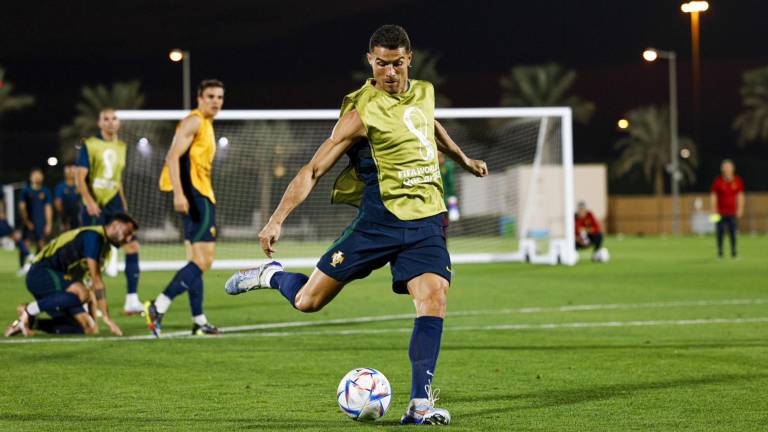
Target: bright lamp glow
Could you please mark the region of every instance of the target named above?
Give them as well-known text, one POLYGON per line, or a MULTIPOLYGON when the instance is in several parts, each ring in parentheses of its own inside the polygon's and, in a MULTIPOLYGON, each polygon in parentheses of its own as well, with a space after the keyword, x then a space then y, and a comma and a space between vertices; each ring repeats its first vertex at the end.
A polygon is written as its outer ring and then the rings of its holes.
POLYGON ((709 9, 709 3, 706 1, 691 1, 681 5, 681 9, 684 13, 688 13, 703 12, 709 9))
POLYGON ((47 160, 48 165, 52 167, 57 165, 58 163, 58 159, 55 157, 49 157, 47 160))
POLYGON ((691 155, 690 149, 684 148, 680 150, 680 156, 684 159, 688 159, 691 155))
POLYGON ((658 52, 654 49, 648 48, 650 49, 646 49, 643 53, 643 57, 646 61, 651 62, 655 61, 658 57, 658 52))
POLYGON ((180 61, 184 58, 184 54, 182 50, 178 49, 174 49, 169 53, 169 57, 171 61, 175 62, 179 62, 180 61))
POLYGON ((630 123, 627 119, 623 118, 622 118, 618 120, 617 125, 620 129, 626 129, 629 127, 630 123))

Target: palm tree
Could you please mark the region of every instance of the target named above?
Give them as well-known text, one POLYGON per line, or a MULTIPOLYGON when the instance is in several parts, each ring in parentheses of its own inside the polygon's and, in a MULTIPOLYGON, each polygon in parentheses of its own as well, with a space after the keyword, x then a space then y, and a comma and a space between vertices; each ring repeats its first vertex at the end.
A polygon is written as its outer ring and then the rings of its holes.
POLYGON ((764 67, 744 72, 742 86, 740 91, 744 108, 734 121, 733 127, 740 132, 739 144, 743 145, 749 142, 761 140, 768 141, 768 67, 764 67))
POLYGON ((5 112, 23 109, 34 104, 34 97, 29 95, 11 95, 14 87, 11 82, 5 80, 5 69, 0 66, 0 115, 5 112))
MULTIPOLYGON (((435 103, 436 107, 448 107, 451 103, 450 99, 444 94, 438 91, 441 85, 446 81, 444 77, 439 74, 437 70, 437 64, 441 58, 441 54, 436 54, 424 49, 413 49, 413 60, 408 73, 409 78, 427 81, 433 84, 435 88, 435 103)), ((365 71, 357 71, 353 72, 352 77, 355 81, 361 82, 371 77, 371 70, 366 58, 364 56, 363 61, 365 71)))
MULTIPOLYGON (((670 146, 669 109, 651 106, 631 110, 626 116, 630 125, 627 129, 629 135, 616 142, 615 149, 621 151, 621 155, 613 167, 613 175, 617 177, 623 176, 637 166, 641 167, 646 180, 652 182, 655 196, 659 196, 664 194, 664 179, 666 175, 666 168, 670 162, 670 146)), ((682 160, 679 166, 683 181, 689 184, 694 183, 696 178, 694 170, 698 165, 698 156, 695 144, 689 137, 679 137, 679 145, 681 149, 689 149, 688 158, 682 160)))
POLYGON ((114 82, 110 89, 106 85, 84 86, 81 90, 81 98, 76 105, 77 114, 72 124, 64 127, 59 132, 61 144, 61 153, 64 160, 72 159, 75 151, 75 146, 79 144, 82 138, 95 134, 98 129, 97 124, 100 111, 105 108, 126 109, 140 109, 144 104, 144 96, 140 91, 140 82, 135 80, 127 82, 114 82))
POLYGON ((591 119, 595 109, 595 104, 580 97, 572 94, 572 87, 576 78, 576 72, 571 69, 566 70, 562 65, 553 63, 543 65, 519 66, 512 67, 508 76, 501 77, 500 82, 502 89, 501 105, 516 107, 563 106, 571 107, 574 119, 579 122, 585 124, 591 119))

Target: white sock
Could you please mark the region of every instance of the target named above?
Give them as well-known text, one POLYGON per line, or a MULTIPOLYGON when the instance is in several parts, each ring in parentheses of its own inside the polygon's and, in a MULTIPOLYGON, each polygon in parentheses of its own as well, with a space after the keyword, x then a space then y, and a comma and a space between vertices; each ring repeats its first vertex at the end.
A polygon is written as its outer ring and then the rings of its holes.
POLYGON ((202 326, 208 323, 208 321, 204 313, 199 315, 193 317, 193 319, 194 323, 198 325, 202 326))
POLYGON ((125 301, 126 305, 132 304, 141 303, 137 293, 129 293, 126 295, 126 299, 125 301))
POLYGON ((40 313, 40 310, 38 305, 36 301, 34 301, 28 304, 27 303, 26 309, 27 313, 31 316, 35 316, 40 313))
POLYGON ((157 312, 161 314, 165 314, 169 308, 171 304, 172 300, 168 297, 162 293, 157 296, 155 301, 155 305, 157 312))

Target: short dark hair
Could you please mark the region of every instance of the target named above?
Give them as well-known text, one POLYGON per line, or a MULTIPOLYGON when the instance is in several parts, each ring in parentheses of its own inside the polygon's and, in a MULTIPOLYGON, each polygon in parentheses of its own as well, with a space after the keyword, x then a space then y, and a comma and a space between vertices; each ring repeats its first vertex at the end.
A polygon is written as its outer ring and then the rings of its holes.
POLYGON ((369 52, 372 52, 376 46, 391 49, 405 48, 406 52, 411 52, 411 43, 408 35, 404 28, 398 25, 387 24, 380 27, 372 34, 369 43, 369 52))
POLYGON ((207 79, 200 82, 198 86, 197 93, 198 96, 202 96, 205 89, 213 87, 216 88, 220 88, 224 89, 224 84, 221 80, 215 79, 207 79))
POLYGON ((128 214, 123 212, 117 212, 108 217, 106 221, 105 225, 109 225, 116 220, 125 223, 129 223, 133 225, 135 230, 139 230, 139 225, 135 218, 128 214))
POLYGON ((40 167, 33 167, 30 171, 30 175, 35 172, 40 172, 42 174, 44 173, 43 169, 40 167))

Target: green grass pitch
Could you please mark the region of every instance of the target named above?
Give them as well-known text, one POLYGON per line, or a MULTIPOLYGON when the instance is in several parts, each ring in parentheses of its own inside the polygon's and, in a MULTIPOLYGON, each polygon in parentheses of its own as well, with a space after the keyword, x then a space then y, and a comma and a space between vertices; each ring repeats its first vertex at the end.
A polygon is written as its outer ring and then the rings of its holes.
MULTIPOLYGON (((608 264, 592 264, 585 253, 577 267, 532 266, 523 264, 456 265, 435 385, 441 389, 439 405, 449 409, 454 421, 449 430, 612 431, 645 430, 751 431, 768 427, 768 236, 741 236, 739 260, 715 260, 713 238, 608 238, 612 259, 608 264)), ((401 430, 397 424, 408 399, 411 372, 407 356, 413 307, 408 297, 391 294, 387 268, 366 279, 349 285, 324 311, 303 315, 291 309, 278 293, 269 291, 228 298, 221 288, 229 272, 214 271, 205 276, 206 314, 219 327, 253 326, 249 329, 220 337, 180 337, 155 340, 132 340, 106 337, 57 338, 42 334, 26 340, 18 337, 0 340, 0 431, 123 431, 342 430, 401 430), (335 399, 336 384, 349 369, 365 366, 381 370, 389 379, 395 391, 389 413, 375 424, 354 423, 339 411, 335 399), (356 317, 372 317, 360 322, 344 322, 356 317), (42 339, 39 343, 9 343, 42 339)), ((15 271, 13 252, 0 252, 0 318, 4 324, 14 318, 16 304, 30 299, 15 271)), ((123 276, 107 280, 111 309, 128 336, 147 335, 142 318, 118 316, 125 288, 123 276)), ((172 306, 164 322, 167 334, 191 330, 187 298, 183 295, 172 306)), ((154 297, 172 276, 171 272, 143 273, 139 292, 142 298, 154 297)))

